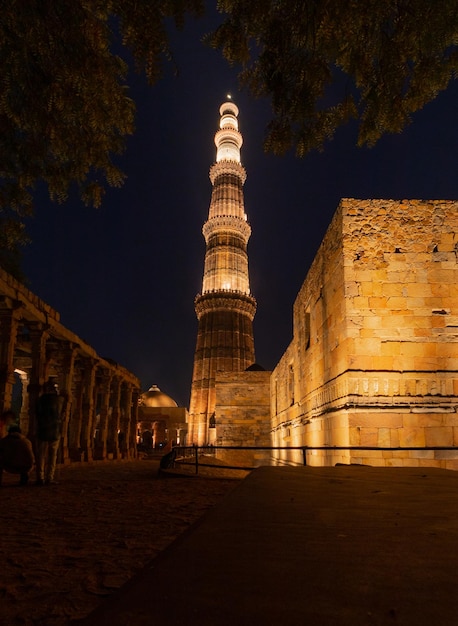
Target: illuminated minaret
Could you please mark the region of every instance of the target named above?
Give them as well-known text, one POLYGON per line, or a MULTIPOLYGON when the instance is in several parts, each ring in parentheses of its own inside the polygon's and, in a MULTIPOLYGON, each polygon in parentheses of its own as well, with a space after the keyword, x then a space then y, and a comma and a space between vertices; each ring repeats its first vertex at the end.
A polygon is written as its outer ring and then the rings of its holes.
POLYGON ((247 245, 251 232, 244 209, 243 185, 246 178, 246 172, 240 161, 240 150, 243 140, 238 128, 238 107, 230 100, 221 105, 219 130, 215 133, 216 161, 211 167, 209 174, 213 187, 208 219, 204 224, 203 230, 206 246, 202 292, 195 298, 195 309, 198 320, 198 330, 191 391, 189 427, 189 442, 199 445, 214 442, 215 376, 216 371, 232 372, 243 371, 255 362, 253 330, 253 321, 257 304, 250 291, 248 267, 247 245))

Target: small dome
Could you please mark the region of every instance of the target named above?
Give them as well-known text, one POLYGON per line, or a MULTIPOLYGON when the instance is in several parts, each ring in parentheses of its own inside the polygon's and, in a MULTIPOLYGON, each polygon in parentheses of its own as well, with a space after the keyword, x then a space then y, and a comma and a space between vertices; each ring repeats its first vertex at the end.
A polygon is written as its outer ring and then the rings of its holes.
POLYGON ((146 407, 178 407, 177 403, 169 396, 160 390, 157 385, 152 385, 148 391, 141 394, 141 404, 146 407))
POLYGON ((253 364, 246 368, 245 371, 266 371, 264 367, 263 367, 257 363, 253 363, 253 364))

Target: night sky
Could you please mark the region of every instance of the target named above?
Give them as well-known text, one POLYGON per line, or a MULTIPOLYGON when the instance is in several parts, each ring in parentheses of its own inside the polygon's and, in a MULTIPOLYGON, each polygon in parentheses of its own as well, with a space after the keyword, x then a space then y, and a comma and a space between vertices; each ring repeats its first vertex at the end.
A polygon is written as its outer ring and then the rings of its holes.
POLYGON ((74 197, 63 206, 52 204, 38 193, 35 217, 27 223, 32 242, 24 252, 24 268, 29 288, 61 314, 61 322, 104 357, 110 357, 140 377, 143 391, 155 383, 182 406, 188 406, 197 328, 193 299, 202 287, 205 245, 201 230, 208 214, 211 192, 208 171, 215 158, 214 134, 219 124, 219 107, 229 92, 240 109, 239 124, 244 140, 241 155, 247 174, 244 205, 253 231, 248 246, 251 290, 258 303, 254 329, 257 362, 269 370, 276 365, 292 338, 292 305, 341 197, 380 198, 458 199, 458 132, 457 119, 458 87, 457 83, 413 117, 413 122, 403 134, 384 137, 374 149, 356 148, 356 124, 341 129, 323 153, 314 152, 301 161, 290 155, 282 158, 264 154, 262 145, 270 104, 237 89, 237 68, 230 68, 218 52, 203 46, 199 38, 216 25, 215 14, 200 21, 189 21, 184 31, 173 36, 172 46, 179 75, 175 76, 171 65, 166 67, 164 78, 154 87, 148 87, 142 76, 130 75, 131 93, 138 106, 136 133, 127 140, 127 149, 120 162, 128 177, 122 189, 109 189, 101 209, 87 208, 74 197))

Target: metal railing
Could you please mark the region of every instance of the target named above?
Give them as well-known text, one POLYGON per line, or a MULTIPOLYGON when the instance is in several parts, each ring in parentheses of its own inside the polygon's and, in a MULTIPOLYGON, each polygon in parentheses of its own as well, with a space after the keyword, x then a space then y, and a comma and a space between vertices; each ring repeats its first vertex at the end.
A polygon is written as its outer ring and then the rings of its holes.
MULTIPOLYGON (((234 470, 251 471, 260 466, 233 465, 229 464, 207 463, 198 457, 217 456, 217 451, 221 450, 226 451, 284 451, 300 451, 302 455, 302 461, 301 465, 307 466, 307 452, 312 451, 347 451, 351 452, 364 451, 389 451, 393 452, 402 451, 454 451, 458 453, 458 446, 396 447, 362 446, 226 446, 220 445, 194 446, 178 446, 173 449, 175 453, 173 463, 175 467, 181 465, 190 466, 194 466, 196 475, 199 471, 199 467, 208 467, 221 469, 234 470)), ((277 459, 271 456, 271 459, 286 465, 299 465, 299 463, 286 459, 277 459)))

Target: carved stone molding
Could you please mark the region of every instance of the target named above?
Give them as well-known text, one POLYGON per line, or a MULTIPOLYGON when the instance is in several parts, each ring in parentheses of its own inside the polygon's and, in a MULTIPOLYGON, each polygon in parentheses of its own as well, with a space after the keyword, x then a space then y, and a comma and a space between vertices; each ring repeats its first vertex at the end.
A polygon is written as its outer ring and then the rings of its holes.
POLYGON ((244 237, 245 243, 247 243, 251 235, 251 227, 246 220, 233 216, 217 216, 219 217, 211 218, 203 224, 202 232, 207 242, 210 236, 222 230, 234 232, 244 237))
POLYGON ((214 185, 217 177, 224 174, 231 174, 235 175, 240 178, 242 184, 244 184, 247 176, 245 168, 238 162, 234 160, 225 160, 219 162, 212 165, 209 172, 209 176, 213 186, 214 185))
POLYGON ((216 291, 202 295, 198 295, 195 300, 195 311, 199 320, 204 314, 217 311, 226 311, 228 310, 245 314, 253 321, 257 305, 255 299, 251 296, 235 291, 216 291))

